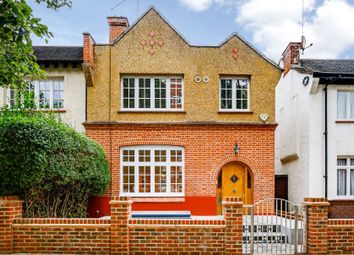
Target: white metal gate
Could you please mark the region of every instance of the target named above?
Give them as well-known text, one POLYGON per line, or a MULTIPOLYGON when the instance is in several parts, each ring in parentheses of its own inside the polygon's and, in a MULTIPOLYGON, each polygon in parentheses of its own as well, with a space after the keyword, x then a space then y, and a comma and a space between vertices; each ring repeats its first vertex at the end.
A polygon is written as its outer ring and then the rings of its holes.
POLYGON ((244 205, 243 228, 243 254, 297 254, 306 253, 306 208, 302 205, 294 204, 284 199, 270 198, 258 202, 252 205, 244 205))

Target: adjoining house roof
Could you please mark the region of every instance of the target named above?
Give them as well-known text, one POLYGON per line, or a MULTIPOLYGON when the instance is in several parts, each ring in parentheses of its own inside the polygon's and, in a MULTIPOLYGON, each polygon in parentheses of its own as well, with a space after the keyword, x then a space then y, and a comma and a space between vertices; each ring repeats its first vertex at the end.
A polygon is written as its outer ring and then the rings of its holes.
POLYGON ((251 44, 237 33, 232 33, 228 38, 218 45, 216 46, 200 46, 190 44, 188 40, 184 38, 184 36, 166 19, 154 6, 150 6, 145 13, 144 13, 126 30, 119 36, 117 37, 113 43, 113 45, 117 43, 119 41, 134 27, 150 12, 153 11, 175 32, 183 41, 191 47, 201 47, 218 48, 222 46, 234 36, 238 38, 264 59, 275 67, 279 69, 281 69, 274 61, 267 57, 261 52, 258 50, 251 44))
POLYGON ((34 51, 34 55, 37 57, 37 61, 40 62, 70 62, 81 63, 83 60, 83 47, 75 46, 33 46, 34 51))
POLYGON ((321 74, 342 75, 353 75, 354 77, 354 59, 301 59, 300 61, 301 65, 307 69, 308 69, 314 73, 321 74))

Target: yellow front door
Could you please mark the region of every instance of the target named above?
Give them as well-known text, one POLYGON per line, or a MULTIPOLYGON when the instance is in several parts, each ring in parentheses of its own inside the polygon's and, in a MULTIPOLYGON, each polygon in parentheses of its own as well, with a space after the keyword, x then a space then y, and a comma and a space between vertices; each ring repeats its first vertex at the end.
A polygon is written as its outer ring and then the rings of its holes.
POLYGON ((244 204, 251 204, 253 200, 253 182, 251 173, 249 169, 244 165, 236 162, 233 162, 226 165, 221 169, 220 174, 218 179, 217 196, 217 213, 220 214, 222 213, 222 206, 221 201, 223 201, 225 197, 240 197, 244 204))
POLYGON ((238 164, 228 164, 222 168, 222 198, 229 197, 239 197, 243 199, 244 197, 244 183, 245 167, 242 166, 238 164))

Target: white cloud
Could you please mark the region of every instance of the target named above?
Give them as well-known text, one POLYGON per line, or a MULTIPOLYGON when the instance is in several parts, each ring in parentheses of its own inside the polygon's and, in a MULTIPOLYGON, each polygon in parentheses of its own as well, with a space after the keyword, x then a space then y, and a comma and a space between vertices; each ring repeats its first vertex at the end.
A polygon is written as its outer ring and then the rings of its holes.
MULTIPOLYGON (((246 30, 252 35, 252 41, 259 47, 263 48, 266 54, 275 60, 279 59, 283 50, 290 41, 299 41, 301 34, 301 18, 302 0, 243 0, 238 5, 238 12, 236 20, 239 24, 244 25, 246 30)), ((354 19, 354 5, 345 0, 325 0, 320 4, 315 2, 315 0, 305 0, 305 13, 306 17, 305 30, 305 34, 307 41, 315 44, 310 48, 305 51, 305 57, 328 58, 334 58, 341 57, 347 49, 354 46, 354 35, 353 31, 354 19)))
POLYGON ((213 4, 222 5, 220 6, 232 4, 233 2, 233 0, 179 0, 180 3, 185 6, 192 10, 197 11, 199 12, 204 11, 211 7, 213 4))

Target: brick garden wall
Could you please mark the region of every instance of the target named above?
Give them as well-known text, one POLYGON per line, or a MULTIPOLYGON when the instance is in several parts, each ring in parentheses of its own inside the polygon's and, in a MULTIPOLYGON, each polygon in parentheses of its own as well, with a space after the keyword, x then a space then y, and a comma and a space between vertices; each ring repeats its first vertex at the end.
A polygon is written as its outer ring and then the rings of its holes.
POLYGON ((328 222, 328 254, 354 254, 354 219, 330 219, 328 222))
MULTIPOLYGON (((126 198, 114 197, 110 203, 111 209, 111 219, 22 219, 22 202, 15 197, 0 197, 0 254, 21 253, 90 254, 147 254, 151 255, 168 254, 179 252, 181 254, 242 254, 242 218, 243 212, 242 203, 239 198, 228 198, 223 203, 223 216, 186 219, 135 219, 130 217, 132 202, 126 198)), ((324 198, 308 198, 304 201, 308 209, 307 218, 308 255, 327 254, 354 254, 354 219, 328 219, 328 212, 329 204, 324 198)))
POLYGON ((0 254, 17 253, 93 254, 171 254, 171 252, 180 252, 184 254, 242 254, 242 203, 239 198, 229 198, 223 202, 224 210, 224 217, 213 218, 173 220, 169 219, 152 220, 146 219, 130 219, 131 201, 126 198, 115 197, 110 203, 111 207, 111 219, 30 219, 23 219, 16 213, 22 211, 22 202, 13 197, 9 200, 0 197, 0 227, 0 254), (12 208, 13 204, 17 207, 12 208))
POLYGON ((110 220, 88 219, 16 219, 12 225, 13 233, 13 252, 18 253, 69 253, 74 252, 78 254, 110 254, 110 220))

